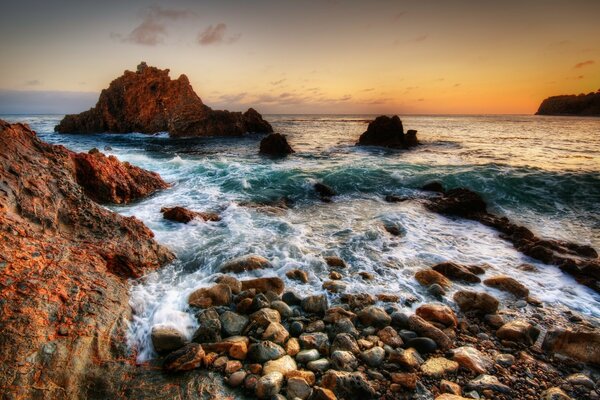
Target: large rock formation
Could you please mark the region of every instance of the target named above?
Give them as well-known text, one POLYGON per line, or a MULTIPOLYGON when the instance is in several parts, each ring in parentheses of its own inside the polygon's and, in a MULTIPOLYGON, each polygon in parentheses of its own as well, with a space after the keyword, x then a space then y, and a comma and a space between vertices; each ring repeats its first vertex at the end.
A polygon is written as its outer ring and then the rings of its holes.
POLYGON ((416 135, 417 131, 413 130, 408 130, 405 134, 400 118, 397 116, 390 117, 386 116, 379 116, 373 121, 369 123, 367 130, 360 137, 357 145, 376 146, 405 149, 418 145, 416 135))
POLYGON ((152 133, 168 131, 172 137, 195 136, 236 136, 248 132, 271 133, 273 128, 257 111, 251 108, 246 113, 213 110, 204 104, 193 90, 186 75, 182 75, 176 80, 170 79, 168 69, 163 70, 148 66, 143 61, 137 68, 137 72, 125 71, 123 75, 111 82, 108 88, 103 90, 95 107, 79 114, 65 116, 55 130, 62 133, 126 133, 133 132, 152 133))
MULTIPOLYGON (((125 345, 125 326, 130 314, 127 279, 138 277, 172 260, 173 254, 153 240, 153 233, 136 218, 120 216, 97 204, 86 195, 86 190, 77 183, 77 163, 80 156, 61 146, 53 146, 40 141, 25 124, 9 124, 0 120, 0 349, 0 388, 5 398, 20 399, 127 398, 134 395, 140 398, 173 398, 183 395, 180 386, 189 391, 219 390, 220 383, 205 375, 164 377, 146 368, 135 367, 134 358, 125 345)), ((115 179, 131 181, 133 185, 146 184, 153 175, 149 173, 140 181, 136 175, 125 176, 129 168, 115 160, 89 164, 110 170, 115 179)), ((156 176, 156 187, 165 184, 156 176)))
POLYGON ((539 115, 561 115, 584 116, 600 116, 600 89, 596 93, 592 93, 575 95, 567 95, 553 96, 543 100, 536 114, 539 115))

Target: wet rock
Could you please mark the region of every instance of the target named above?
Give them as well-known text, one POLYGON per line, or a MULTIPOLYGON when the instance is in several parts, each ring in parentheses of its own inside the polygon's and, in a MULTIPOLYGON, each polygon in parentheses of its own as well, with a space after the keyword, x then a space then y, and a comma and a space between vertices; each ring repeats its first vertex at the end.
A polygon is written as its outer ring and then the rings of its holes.
POLYGON ((558 353, 569 357, 581 362, 590 363, 596 365, 600 365, 600 330, 576 330, 556 328, 548 331, 544 339, 542 347, 545 350, 554 353, 558 353))
POLYGON ((262 376, 256 383, 255 390, 255 395, 260 399, 269 399, 278 394, 281 389, 283 384, 284 378, 282 374, 278 372, 274 372, 267 375, 262 376))
POLYGON ((444 194, 445 190, 442 183, 438 181, 433 181, 425 184, 420 190, 427 191, 440 193, 444 194))
POLYGON ((249 320, 248 317, 241 315, 231 311, 224 311, 220 316, 220 320, 223 332, 225 336, 236 336, 241 334, 247 325, 249 320))
POLYGON ((327 358, 322 358, 320 359, 308 362, 306 365, 309 370, 317 372, 322 372, 328 370, 330 367, 330 362, 327 358))
POLYGON ((513 278, 506 276, 496 276, 491 278, 484 280, 484 284, 491 287, 510 293, 517 297, 521 298, 525 298, 529 296, 529 290, 522 284, 513 278))
POLYGON ((489 325, 492 327, 497 329, 501 327, 505 322, 503 317, 497 314, 486 314, 484 317, 484 321, 489 325))
POLYGON ((181 348, 170 353, 164 358, 163 367, 168 371, 186 371, 198 368, 202 365, 205 353, 201 345, 194 343, 190 343, 181 348))
POLYGON ((313 389, 313 394, 311 400, 336 400, 337 398, 334 393, 330 390, 326 388, 315 386, 313 389))
POLYGON ((204 104, 193 90, 186 75, 182 75, 177 79, 170 79, 168 69, 163 70, 140 63, 136 72, 125 71, 123 75, 112 81, 107 89, 102 90, 96 106, 89 110, 76 115, 66 115, 54 129, 59 133, 102 133, 106 132, 121 133, 139 132, 146 133, 168 132, 173 137, 206 136, 240 136, 247 132, 271 133, 273 128, 252 107, 244 113, 214 110, 204 104))
POLYGON ((470 346, 463 346, 452 350, 452 359, 457 362, 462 367, 470 370, 478 374, 483 374, 488 372, 492 368, 493 364, 492 360, 490 359, 478 350, 470 346))
POLYGON ((438 347, 437 343, 433 340, 427 337, 416 337, 409 339, 406 343, 406 347, 413 348, 419 352, 419 354, 423 354, 423 355, 435 352, 438 347))
POLYGON ((264 308, 268 308, 270 307, 270 303, 267 297, 262 293, 258 293, 252 300, 252 302, 250 308, 251 311, 257 311, 264 308))
POLYGON ((326 295, 312 295, 314 296, 309 296, 303 299, 301 303, 302 309, 306 312, 319 315, 323 315, 328 307, 328 303, 326 295))
POLYGON ((360 351, 360 349, 355 338, 351 334, 347 333, 340 333, 335 336, 331 346, 331 352, 339 350, 345 351, 349 351, 357 355, 360 351))
POLYGON ((292 310, 285 302, 277 300, 278 301, 275 301, 271 302, 270 307, 275 310, 278 311, 282 318, 287 319, 285 318, 290 318, 293 314, 292 310))
POLYGON ((331 271, 329 275, 329 278, 332 280, 338 280, 342 279, 342 275, 338 272, 336 271, 331 271))
POLYGON ((205 221, 220 221, 221 219, 219 215, 215 213, 200 212, 192 211, 180 206, 173 207, 164 207, 159 211, 163 214, 163 218, 169 220, 176 222, 184 223, 188 223, 193 220, 197 219, 205 221))
POLYGON ((440 304, 424 304, 417 308, 416 313, 418 316, 429 322, 436 322, 441 324, 447 327, 457 327, 457 321, 456 316, 451 308, 447 306, 440 304))
POLYGON ((263 375, 267 375, 273 372, 278 372, 285 375, 289 372, 297 369, 296 363, 292 357, 288 355, 285 355, 280 358, 266 362, 263 367, 263 375))
POLYGON ((530 345, 534 344, 540 332, 539 329, 528 322, 524 320, 516 320, 504 324, 496 333, 496 335, 499 339, 530 345))
POLYGON ((308 280, 308 275, 306 272, 299 269, 295 269, 287 272, 286 275, 289 279, 298 281, 302 283, 308 283, 309 279, 308 280))
POLYGON ((404 197, 395 195, 386 195, 384 199, 386 202, 391 203, 396 203, 403 202, 410 199, 408 197, 404 197))
POLYGON ((357 368, 358 363, 355 357, 351 352, 347 351, 337 350, 332 352, 330 359, 333 367, 338 370, 351 372, 357 368))
POLYGON ((595 385, 594 381, 589 377, 586 375, 582 373, 574 373, 576 374, 569 375, 566 379, 567 382, 574 386, 581 386, 586 387, 590 389, 594 389, 595 385))
POLYGON ((325 324, 323 320, 317 320, 308 324, 305 328, 305 332, 310 333, 317 332, 321 332, 325 331, 325 324))
POLYGON ((295 321, 290 324, 290 328, 289 331, 292 336, 297 337, 301 335, 304 331, 304 325, 299 321, 295 321))
POLYGON ((357 145, 372 146, 380 146, 392 148, 405 149, 415 146, 419 143, 416 138, 416 131, 410 130, 405 135, 402 123, 398 116, 389 117, 387 116, 379 116, 369 124, 367 130, 360 137, 357 145))
POLYGON ((399 347, 403 345, 403 341, 400 337, 395 329, 390 326, 388 326, 378 331, 377 335, 381 341, 385 344, 394 348, 399 347))
POLYGON ((498 354, 495 359, 495 362, 500 365, 506 367, 512 366, 515 362, 515 358, 513 355, 509 354, 498 354))
POLYGON ((462 188, 458 188, 449 190, 441 197, 431 199, 427 206, 432 211, 442 214, 471 218, 475 215, 485 213, 487 212, 487 207, 480 195, 468 189, 462 188))
POLYGON ((443 357, 432 357, 425 361, 420 367, 422 372, 427 376, 438 377, 442 377, 448 375, 446 374, 454 373, 458 370, 459 366, 457 362, 449 360, 443 357))
POLYGON ((229 379, 228 380, 228 384, 233 387, 239 387, 243 382, 246 377, 247 373, 244 371, 237 371, 230 375, 229 379))
POLYGON ((326 314, 322 321, 329 323, 336 323, 342 320, 354 320, 356 316, 353 312, 349 311, 344 308, 336 306, 337 307, 332 307, 326 310, 326 314))
POLYGON ((443 297, 446 293, 446 291, 441 285, 437 284, 433 284, 428 286, 427 290, 430 295, 434 297, 439 298, 443 297))
POLYGON ((390 353, 389 358, 389 362, 397 364, 409 370, 417 370, 424 361, 417 350, 413 348, 409 348, 405 350, 398 349, 394 352, 390 353))
POLYGON ((350 308, 354 310, 363 308, 376 303, 377 299, 373 295, 365 293, 353 294, 345 293, 340 296, 341 303, 347 304, 350 308))
POLYGON ((305 370, 293 370, 286 373, 285 377, 286 379, 290 379, 295 377, 299 377, 303 379, 311 386, 313 386, 316 382, 316 378, 314 372, 305 370))
POLYGON ((320 353, 324 354, 328 354, 329 346, 329 342, 327 334, 320 332, 316 332, 312 333, 304 333, 300 335, 299 339, 302 349, 317 349, 320 353))
POLYGON ((215 281, 216 283, 223 284, 230 287, 232 294, 239 294, 242 290, 242 285, 240 281, 234 277, 232 276, 224 275, 220 275, 215 281))
POLYGON ((282 296, 282 301, 283 301, 290 306, 299 305, 301 305, 302 300, 303 299, 296 294, 297 293, 291 292, 284 292, 282 296))
POLYGON ((258 326, 265 328, 271 323, 274 322, 280 323, 281 319, 280 315, 276 310, 268 308, 263 308, 250 315, 250 322, 258 326))
POLYGON ((296 338, 291 338, 286 342, 285 346, 285 350, 288 355, 292 356, 296 356, 299 352, 301 348, 300 345, 299 340, 296 338))
POLYGON ((368 366, 374 367, 378 367, 382 364, 385 359, 385 350, 381 347, 376 346, 364 351, 361 353, 361 357, 368 366))
POLYGON ((176 329, 168 326, 162 326, 154 326, 151 331, 151 340, 155 351, 160 354, 166 354, 181 348, 187 343, 187 339, 183 333, 176 329))
POLYGON ((416 315, 409 316, 409 328, 413 331, 422 336, 427 337, 435 341, 438 346, 444 350, 448 349, 452 347, 452 342, 450 339, 443 331, 416 315))
POLYGON ((443 379, 442 379, 440 383, 440 390, 442 393, 446 393, 455 395, 459 396, 462 394, 462 390, 460 386, 457 384, 453 382, 443 379))
POLYGON ((229 286, 222 284, 217 284, 209 288, 204 288, 198 289, 191 294, 188 299, 189 305, 200 308, 208 308, 212 306, 219 306, 230 305, 232 297, 231 289, 229 286))
POLYGON ((321 287, 331 293, 341 293, 345 291, 348 285, 346 282, 342 282, 338 280, 334 281, 325 281, 321 287))
POLYGON ((341 268, 345 268, 347 267, 345 262, 340 257, 334 256, 325 256, 324 259, 328 266, 330 267, 341 268))
POLYGON ((317 193, 323 202, 330 202, 332 197, 336 196, 337 194, 332 188, 322 183, 319 182, 314 184, 314 189, 317 193))
POLYGON ((312 392, 311 386, 309 384, 304 378, 300 377, 292 377, 287 379, 287 385, 286 389, 288 398, 305 400, 309 398, 312 392))
POLYGON ((242 363, 240 361, 236 360, 229 360, 231 361, 227 361, 223 370, 226 375, 230 375, 235 372, 239 371, 242 367, 242 363))
POLYGON ((541 394, 540 400, 572 400, 563 390, 558 387, 553 387, 548 389, 541 394))
POLYGON ((387 232, 393 236, 403 236, 404 234, 403 230, 399 227, 390 223, 385 223, 384 222, 383 227, 387 232))
POLYGON ((289 145, 285 136, 279 133, 272 133, 267 136, 261 140, 260 145, 259 153, 261 154, 275 156, 283 156, 289 154, 294 153, 294 151, 290 145, 289 145))
POLYGON ((454 300, 463 312, 474 311, 483 314, 493 314, 498 310, 499 301, 489 294, 482 292, 475 292, 462 290, 455 293, 453 297, 454 300))
POLYGON ((440 273, 431 269, 425 269, 419 271, 415 274, 415 278, 421 285, 426 286, 430 286, 436 284, 446 289, 450 288, 451 284, 450 280, 440 273))
POLYGON ((368 306, 360 311, 357 315, 361 323, 366 326, 373 326, 378 328, 382 328, 391 324, 391 318, 382 308, 374 306, 368 306))
POLYGON ((217 342, 221 341, 221 332, 222 326, 217 314, 217 318, 207 318, 201 319, 198 329, 193 333, 192 341, 196 343, 208 343, 217 342))
POLYGON ((271 269, 272 265, 267 259, 261 256, 252 254, 236 258, 225 263, 219 268, 220 272, 227 273, 241 273, 247 271, 259 270, 266 269, 271 269))
POLYGON ((415 390, 417 386, 417 378, 418 380, 417 374, 413 373, 391 373, 391 379, 393 383, 398 384, 403 388, 407 389, 411 391, 415 390))
POLYGON ((286 354, 285 350, 280 346, 272 342, 268 341, 262 341, 255 343, 251 344, 249 348, 248 355, 249 359, 257 362, 262 363, 267 362, 265 361, 275 360, 282 357, 286 354))
POLYGON ((396 311, 391 314, 391 320, 392 318, 391 325, 394 327, 398 329, 403 329, 408 328, 409 322, 409 315, 405 313, 396 311))
POLYGON ((270 291, 279 294, 283 293, 285 285, 281 279, 277 277, 269 277, 267 278, 260 278, 245 280, 241 281, 242 285, 242 290, 254 289, 258 292, 265 293, 270 291))
POLYGON ((228 355, 232 358, 240 360, 245 360, 247 357, 249 346, 249 339, 244 336, 231 336, 233 337, 226 338, 225 342, 231 344, 228 350, 228 355))
POLYGON ((432 269, 437 272, 452 280, 465 282, 470 283, 478 283, 482 280, 475 274, 470 271, 468 267, 460 265, 455 263, 449 262, 444 262, 433 266, 432 269))
POLYGON ((262 336, 262 340, 268 340, 281 345, 285 344, 285 343, 289 337, 289 332, 280 323, 276 322, 271 322, 267 327, 264 332, 262 336))
POLYGON ((464 389, 469 390, 475 390, 481 392, 485 390, 489 390, 500 393, 507 394, 511 393, 511 388, 501 383, 500 382, 497 377, 489 375, 480 375, 472 380, 468 382, 464 389))
POLYGON ((365 375, 359 372, 348 372, 329 370, 323 376, 320 385, 331 390, 339 397, 349 399, 360 399, 373 398, 377 395, 375 390, 365 375))

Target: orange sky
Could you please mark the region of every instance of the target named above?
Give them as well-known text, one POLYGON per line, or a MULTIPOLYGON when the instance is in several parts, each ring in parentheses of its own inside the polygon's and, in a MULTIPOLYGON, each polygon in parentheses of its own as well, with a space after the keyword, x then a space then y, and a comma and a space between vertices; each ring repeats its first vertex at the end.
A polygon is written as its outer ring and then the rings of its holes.
MULTIPOLYGON (((0 93, 7 102, 14 91, 33 91, 27 95, 54 91, 98 92, 125 69, 134 69, 141 59, 161 68, 170 68, 172 78, 184 72, 203 101, 212 107, 238 110, 253 106, 264 113, 534 113, 542 99, 550 95, 588 92, 600 89, 600 1, 374 1, 369 2, 343 1, 214 1, 128 2, 110 1, 93 4, 71 1, 61 2, 60 6, 25 0, 4 7, 0 19, 2 66, 0 93)), ((91 107, 89 94, 80 104, 82 110, 91 107)))

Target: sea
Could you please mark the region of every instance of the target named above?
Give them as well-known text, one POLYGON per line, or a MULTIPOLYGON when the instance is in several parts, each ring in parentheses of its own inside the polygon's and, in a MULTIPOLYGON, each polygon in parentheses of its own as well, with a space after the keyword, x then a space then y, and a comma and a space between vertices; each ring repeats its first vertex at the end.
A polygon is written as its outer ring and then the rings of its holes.
MULTIPOLYGON (((218 275, 219 266, 235 257, 258 253, 272 262, 273 269, 243 273, 241 277, 280 276, 288 288, 303 296, 325 292, 321 287, 330 274, 322 256, 338 255, 349 265, 343 273, 348 293, 392 294, 400 296, 399 306, 407 311, 434 299, 414 279, 415 271, 446 261, 487 266, 486 276, 509 275, 526 285, 546 306, 567 308, 585 315, 600 317, 600 296, 551 265, 545 265, 518 252, 494 230, 473 221, 436 215, 424 209, 423 199, 431 195, 419 189, 426 183, 439 180, 447 188, 465 187, 480 193, 493 211, 529 228, 539 236, 588 244, 600 251, 600 118, 558 117, 522 115, 401 115, 405 129, 417 129, 420 146, 406 151, 354 145, 374 115, 266 115, 276 131, 285 134, 296 153, 278 160, 257 154, 262 135, 250 134, 242 137, 169 139, 168 134, 58 134, 53 131, 63 115, 3 115, 1 119, 29 124, 43 140, 81 152, 95 148, 138 166, 159 173, 172 187, 132 204, 106 206, 119 214, 140 218, 154 233, 158 242, 172 249, 178 260, 130 284, 130 300, 133 315, 129 330, 129 342, 141 362, 155 357, 149 338, 153 325, 171 325, 191 337, 199 324, 187 304, 188 295, 200 287, 210 286, 218 275), (218 222, 194 221, 185 225, 164 220, 160 208, 177 205, 198 211, 217 211, 223 219, 218 222), (272 202, 285 198, 293 201, 292 208, 271 213, 247 204, 272 202), (321 201, 312 187, 317 181, 329 185, 339 194, 329 204, 321 201), (309 273, 309 282, 305 284, 286 278, 286 271, 299 268, 309 273), (384 197, 391 194, 414 199, 398 203, 386 203, 384 197), (382 226, 394 225, 402 234, 391 236, 382 226), (374 279, 365 281, 358 273, 369 272, 374 279), (531 264, 537 268, 523 271, 521 264, 531 264)), ((455 283, 447 296, 460 289, 485 290, 501 299, 510 298, 505 293, 484 286, 455 283)), ((331 303, 338 295, 328 293, 331 303)))

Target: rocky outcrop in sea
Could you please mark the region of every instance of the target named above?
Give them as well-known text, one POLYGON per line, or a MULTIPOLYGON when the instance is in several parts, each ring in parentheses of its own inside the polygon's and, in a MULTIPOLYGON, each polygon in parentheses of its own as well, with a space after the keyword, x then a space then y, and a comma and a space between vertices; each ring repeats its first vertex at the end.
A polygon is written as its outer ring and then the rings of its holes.
POLYGON ((253 107, 243 113, 218 110, 213 110, 202 102, 200 98, 193 90, 187 77, 183 74, 174 80, 169 77, 169 69, 162 70, 142 62, 135 72, 127 71, 120 77, 112 81, 107 89, 103 90, 95 107, 76 115, 66 115, 54 130, 63 133, 125 133, 136 132, 147 133, 168 132, 173 137, 206 136, 238 136, 248 132, 257 133, 269 133, 273 131, 271 126, 253 107))
POLYGON ((586 94, 554 96, 544 99, 535 115, 554 115, 577 116, 600 116, 600 89, 599 91, 586 94))
POLYGON ((417 130, 408 130, 405 134, 402 122, 398 116, 389 117, 382 115, 369 123, 367 130, 360 137, 357 145, 368 146, 379 146, 392 148, 407 149, 415 146, 419 144, 416 136, 417 130))

